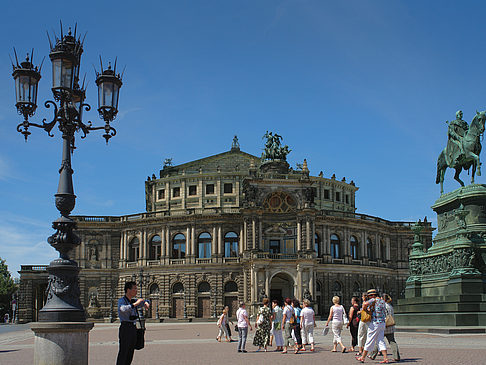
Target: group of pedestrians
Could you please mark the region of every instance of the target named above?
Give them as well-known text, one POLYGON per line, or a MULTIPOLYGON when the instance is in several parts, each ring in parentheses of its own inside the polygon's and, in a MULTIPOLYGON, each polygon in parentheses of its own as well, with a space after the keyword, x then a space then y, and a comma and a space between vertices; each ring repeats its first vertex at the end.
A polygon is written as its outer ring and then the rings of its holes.
MULTIPOLYGON (((263 298, 262 305, 258 310, 255 324, 256 332, 253 341, 253 345, 258 347, 258 351, 268 351, 268 347, 275 343, 276 349, 274 350, 284 354, 288 353, 289 348, 293 348, 295 355, 301 351, 306 351, 306 345, 310 345, 310 351, 314 351, 314 342, 313 333, 315 326, 315 314, 310 305, 310 301, 306 299, 303 302, 303 308, 301 308, 299 301, 295 299, 286 298, 282 307, 280 307, 278 300, 273 300, 270 308, 270 300, 267 298, 263 298)), ((237 352, 246 352, 246 342, 248 334, 248 330, 252 330, 245 303, 241 303, 236 314, 239 338, 237 352)))
MULTIPOLYGON (((333 334, 333 345, 332 352, 337 352, 339 346, 342 353, 347 352, 347 348, 344 344, 341 335, 344 326, 349 329, 352 338, 350 349, 351 353, 357 351, 356 358, 359 362, 364 362, 366 358, 375 359, 379 352, 383 355, 383 363, 389 362, 386 346, 384 339, 386 337, 391 347, 394 360, 400 361, 399 349, 394 337, 395 326, 393 318, 394 314, 391 298, 387 293, 380 297, 376 289, 371 289, 367 293, 363 293, 361 306, 359 297, 352 297, 348 314, 337 296, 333 297, 333 305, 330 309, 324 332, 326 335, 330 328, 333 334)), ((314 342, 315 314, 308 299, 304 299, 302 309, 297 299, 286 298, 282 307, 277 300, 273 300, 270 307, 270 302, 268 298, 264 298, 261 306, 257 312, 255 326, 256 330, 253 341, 253 345, 258 347, 258 351, 267 351, 269 346, 275 345, 275 350, 285 355, 292 348, 295 354, 307 350, 305 346, 310 345, 310 352, 315 350, 314 342)), ((248 335, 248 331, 253 329, 248 316, 245 303, 241 303, 236 314, 238 335, 239 336, 237 352, 246 352, 246 343, 248 335)), ((225 329, 220 329, 228 323, 227 314, 227 307, 218 321, 220 328, 219 338, 226 334, 225 329)))

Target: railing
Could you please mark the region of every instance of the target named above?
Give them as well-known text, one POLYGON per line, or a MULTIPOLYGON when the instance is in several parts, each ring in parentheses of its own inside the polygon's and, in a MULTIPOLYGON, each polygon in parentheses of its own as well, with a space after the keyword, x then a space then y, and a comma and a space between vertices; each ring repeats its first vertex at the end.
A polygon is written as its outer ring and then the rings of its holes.
POLYGON ((344 264, 344 259, 332 259, 332 263, 335 264, 344 264))
POLYGON ((223 258, 224 262, 225 263, 239 263, 240 261, 240 257, 225 257, 223 258))
POLYGON ((298 255, 296 254, 284 254, 266 253, 256 253, 255 256, 259 259, 264 259, 283 260, 294 260, 298 258, 298 255))
MULTIPOLYGON (((379 217, 367 215, 367 214, 349 212, 329 210, 324 210, 320 213, 324 216, 326 215, 338 217, 358 219, 380 223, 393 226, 411 227, 417 222, 411 222, 389 221, 379 217)), ((431 222, 423 222, 424 226, 431 227, 431 222)))
POLYGON ((183 258, 181 259, 170 259, 170 264, 173 265, 181 265, 185 264, 185 259, 183 258))
POLYGON ((135 262, 127 262, 127 267, 129 268, 133 268, 137 267, 137 264, 139 263, 135 262))
POLYGON ((210 258, 196 258, 196 263, 199 264, 210 264, 212 261, 212 259, 210 258))
POLYGON ((48 266, 49 265, 21 265, 21 271, 46 271, 48 266))
POLYGON ((158 260, 151 260, 149 261, 148 262, 148 266, 158 266, 160 265, 160 261, 158 260))

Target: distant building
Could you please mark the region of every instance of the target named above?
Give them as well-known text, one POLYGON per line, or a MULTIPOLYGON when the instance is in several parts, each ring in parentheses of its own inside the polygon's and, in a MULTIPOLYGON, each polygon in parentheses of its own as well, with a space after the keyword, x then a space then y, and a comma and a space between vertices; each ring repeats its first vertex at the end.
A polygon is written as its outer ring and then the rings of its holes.
MULTIPOLYGON (((176 166, 166 161, 157 178, 154 174, 145 181, 146 197, 146 213, 116 217, 109 216, 75 216, 78 223, 77 233, 83 241, 72 255, 82 269, 80 275, 81 299, 89 315, 94 318, 109 317, 110 303, 122 295, 124 282, 143 276, 142 295, 153 300, 150 317, 213 317, 221 312, 224 305, 229 305, 233 314, 239 301, 245 301, 252 313, 265 296, 281 300, 286 297, 311 298, 318 313, 327 312, 332 296, 339 295, 347 305, 351 297, 373 287, 397 297, 402 295, 408 274, 408 253, 413 240, 410 222, 392 222, 381 218, 355 213, 355 194, 358 189, 353 182, 320 176, 311 176, 306 161, 295 171, 283 160, 262 162, 261 158, 241 151, 236 139, 230 151, 176 166)), ((21 280, 19 314, 21 321, 34 321, 42 305, 47 279, 45 267, 25 265, 20 269, 21 280)), ((425 246, 431 246, 433 228, 427 222, 422 235, 425 246)))

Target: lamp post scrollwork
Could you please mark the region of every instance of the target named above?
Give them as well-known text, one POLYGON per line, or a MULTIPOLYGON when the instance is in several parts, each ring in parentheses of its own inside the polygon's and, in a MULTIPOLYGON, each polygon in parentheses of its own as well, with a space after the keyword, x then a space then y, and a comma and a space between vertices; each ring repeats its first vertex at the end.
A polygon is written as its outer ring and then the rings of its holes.
POLYGON ((52 132, 56 124, 62 135, 62 157, 58 189, 55 195, 55 204, 61 215, 52 225, 56 232, 48 238, 48 243, 59 252, 60 257, 52 261, 47 269, 49 274, 46 303, 39 313, 39 321, 58 322, 85 322, 85 313, 81 303, 78 274, 80 270, 77 263, 69 258, 69 252, 80 244, 80 239, 73 231, 76 227, 76 222, 69 216, 75 205, 75 196, 73 187, 71 159, 72 153, 75 148, 75 133, 80 132, 82 140, 90 131, 103 130, 106 143, 117 132, 110 124, 115 118, 118 111, 119 90, 122 85, 122 76, 116 73, 116 60, 114 70, 109 66, 96 74, 96 83, 98 87, 98 111, 105 123, 102 127, 93 127, 91 122, 83 122, 83 110, 89 111, 91 107, 85 103, 85 85, 79 85, 80 62, 84 44, 80 37, 76 38, 76 28, 73 35, 70 29, 64 36, 61 25, 60 38, 55 37, 54 42, 49 39, 50 45, 49 57, 52 63, 52 91, 54 100, 47 100, 44 104, 46 108, 53 108, 53 119, 48 123, 44 118, 41 123, 35 123, 30 120, 36 113, 38 84, 41 78, 41 67, 34 66, 33 53, 19 64, 16 52, 12 75, 15 81, 16 107, 19 114, 23 116, 23 120, 17 127, 17 131, 23 135, 26 141, 31 133, 29 128, 34 127, 44 129, 50 137, 54 136, 52 132))

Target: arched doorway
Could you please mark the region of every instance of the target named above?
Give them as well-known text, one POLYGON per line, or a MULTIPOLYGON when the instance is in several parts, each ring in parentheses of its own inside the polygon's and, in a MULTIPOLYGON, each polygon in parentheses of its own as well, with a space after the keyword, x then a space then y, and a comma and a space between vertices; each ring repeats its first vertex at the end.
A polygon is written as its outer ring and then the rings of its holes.
POLYGON ((294 281, 292 277, 288 274, 280 272, 273 276, 270 283, 270 300, 278 299, 280 305, 282 305, 284 299, 288 297, 293 299, 294 295, 294 281))

